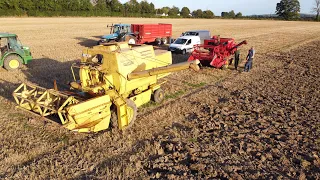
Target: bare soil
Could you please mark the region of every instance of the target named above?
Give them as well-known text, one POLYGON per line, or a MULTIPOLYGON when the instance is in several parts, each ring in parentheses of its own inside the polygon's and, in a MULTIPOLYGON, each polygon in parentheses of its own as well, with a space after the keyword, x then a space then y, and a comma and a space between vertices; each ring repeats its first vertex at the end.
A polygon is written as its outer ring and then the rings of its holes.
MULTIPOLYGON (((320 23, 268 21, 202 20, 186 20, 176 19, 170 20, 158 19, 159 22, 171 22, 174 26, 174 35, 178 36, 181 32, 192 28, 196 23, 199 29, 207 29, 225 36, 235 37, 237 41, 248 39, 249 46, 243 47, 242 59, 250 45, 255 45, 257 53, 251 72, 245 73, 231 69, 223 71, 204 67, 199 74, 190 70, 173 73, 167 78, 168 82, 162 87, 166 93, 166 101, 162 104, 149 104, 139 109, 139 114, 137 120, 132 128, 124 131, 114 129, 94 134, 82 134, 70 132, 54 123, 48 122, 20 110, 16 110, 11 94, 20 82, 29 81, 47 88, 52 88, 52 80, 57 79, 60 88, 67 88, 66 83, 71 80, 70 65, 80 57, 82 48, 94 45, 99 36, 106 33, 105 25, 113 22, 144 23, 153 22, 155 19, 129 18, 3 18, 0 24, 0 31, 7 31, 17 33, 24 44, 29 44, 35 58, 32 63, 19 72, 10 72, 0 69, 0 121, 0 178, 5 179, 171 179, 200 179, 204 178, 235 179, 320 179, 320 167, 319 76, 319 37, 320 23)), ((187 56, 173 55, 174 61, 179 62, 186 60, 187 56)))

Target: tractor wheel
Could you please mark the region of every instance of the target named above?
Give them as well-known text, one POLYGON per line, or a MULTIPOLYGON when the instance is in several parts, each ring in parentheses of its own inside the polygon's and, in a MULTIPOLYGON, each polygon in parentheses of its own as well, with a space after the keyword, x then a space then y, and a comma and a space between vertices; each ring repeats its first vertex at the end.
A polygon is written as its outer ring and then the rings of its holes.
POLYGON ((168 43, 167 38, 162 38, 161 40, 161 44, 164 45, 168 43))
MULTIPOLYGON (((124 128, 128 128, 132 127, 137 116, 137 107, 136 105, 132 100, 128 99, 126 100, 127 106, 127 113, 128 117, 129 125, 124 128)), ((117 114, 116 109, 112 111, 111 116, 111 124, 113 128, 119 128, 118 122, 118 118, 117 114)))
POLYGON ((164 96, 164 91, 162 89, 158 89, 154 92, 153 97, 153 101, 157 103, 162 103, 164 100, 165 94, 164 96))
POLYGON ((134 38, 130 38, 128 42, 128 44, 136 44, 136 40, 134 38))
MULTIPOLYGON (((136 44, 137 40, 135 36, 127 35, 129 36, 125 36, 123 40, 127 42, 129 43, 127 44, 136 44)), ((119 43, 121 41, 120 39, 119 43)))
POLYGON ((183 49, 182 51, 182 55, 185 55, 186 53, 186 49, 183 49))
POLYGON ((22 65, 22 60, 20 56, 16 55, 10 55, 6 57, 4 61, 4 68, 8 70, 9 71, 15 70, 19 69, 22 65))

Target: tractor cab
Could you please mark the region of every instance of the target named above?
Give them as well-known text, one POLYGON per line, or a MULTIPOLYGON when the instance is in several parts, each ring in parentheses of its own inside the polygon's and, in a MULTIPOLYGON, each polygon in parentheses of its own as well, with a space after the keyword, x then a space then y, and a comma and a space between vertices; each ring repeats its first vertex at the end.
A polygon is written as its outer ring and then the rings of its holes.
POLYGON ((126 35, 128 35, 132 34, 131 31, 131 24, 115 24, 106 27, 110 27, 110 33, 109 35, 105 35, 101 37, 101 39, 98 44, 100 44, 106 42, 119 42, 124 41, 124 37, 125 39, 126 35))
POLYGON ((16 34, 4 33, 0 33, 0 66, 3 67, 8 70, 14 70, 19 68, 24 64, 28 64, 32 59, 31 53, 29 47, 25 46, 22 45, 16 34))
POLYGON ((129 24, 116 24, 112 27, 111 28, 113 29, 113 33, 119 34, 124 33, 131 33, 131 25, 129 24))

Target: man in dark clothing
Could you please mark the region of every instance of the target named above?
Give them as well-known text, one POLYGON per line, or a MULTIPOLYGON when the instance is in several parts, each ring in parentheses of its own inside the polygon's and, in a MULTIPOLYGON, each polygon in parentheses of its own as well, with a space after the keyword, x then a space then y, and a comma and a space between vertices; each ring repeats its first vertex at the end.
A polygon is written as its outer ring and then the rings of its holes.
POLYGON ((235 65, 234 63, 235 69, 236 71, 239 63, 240 57, 240 52, 238 49, 235 53, 235 63, 234 61, 235 65))
POLYGON ((254 47, 251 47, 251 49, 249 51, 246 59, 247 61, 245 65, 244 72, 249 72, 249 71, 252 67, 253 57, 254 59, 255 53, 254 47))

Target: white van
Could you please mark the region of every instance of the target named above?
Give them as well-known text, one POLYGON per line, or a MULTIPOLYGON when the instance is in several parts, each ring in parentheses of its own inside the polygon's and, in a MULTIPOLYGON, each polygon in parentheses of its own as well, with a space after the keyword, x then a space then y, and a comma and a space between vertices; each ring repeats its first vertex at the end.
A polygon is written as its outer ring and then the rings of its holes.
POLYGON ((181 34, 183 35, 180 36, 199 36, 201 41, 201 43, 203 43, 205 39, 209 39, 211 38, 211 34, 210 31, 206 30, 193 30, 191 31, 187 31, 181 34))
POLYGON ((192 52, 193 50, 194 45, 200 44, 200 37, 198 36, 183 36, 178 38, 169 46, 168 51, 179 53, 185 54, 189 52, 192 52))

